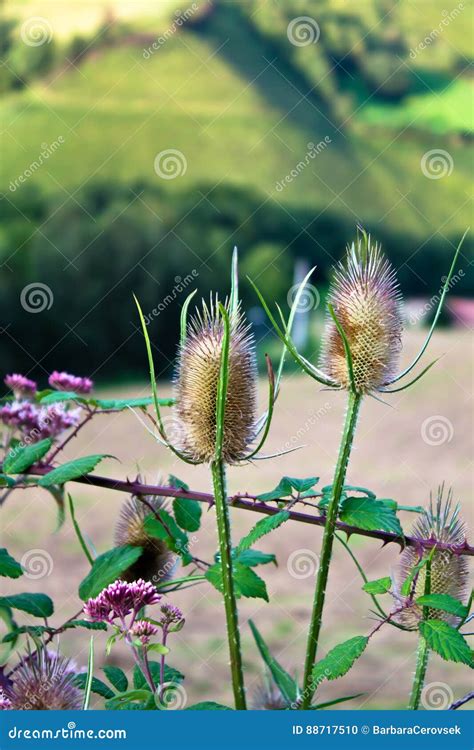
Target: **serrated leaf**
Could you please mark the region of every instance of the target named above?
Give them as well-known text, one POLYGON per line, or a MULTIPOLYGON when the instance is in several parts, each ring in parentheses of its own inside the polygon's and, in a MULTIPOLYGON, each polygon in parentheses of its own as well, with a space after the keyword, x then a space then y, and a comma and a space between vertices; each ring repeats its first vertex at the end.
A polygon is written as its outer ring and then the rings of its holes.
MULTIPOLYGON (((261 598, 268 602, 268 596, 265 583, 251 568, 239 563, 233 563, 233 575, 236 599, 242 596, 249 598, 261 598)), ((221 563, 216 563, 207 570, 205 574, 206 579, 221 593, 223 593, 222 572, 221 563)))
POLYGON ((249 620, 249 624, 256 642, 258 648, 263 660, 269 669, 272 676, 285 701, 289 704, 293 703, 297 700, 298 694, 298 685, 271 654, 270 650, 252 620, 249 620))
POLYGON ((193 532, 197 531, 200 527, 202 511, 201 504, 195 500, 184 498, 175 498, 173 502, 173 509, 176 522, 180 527, 186 531, 193 532))
POLYGON ((170 486, 187 491, 189 490, 189 485, 184 482, 174 475, 170 474, 168 478, 168 482, 170 486))
POLYGON ((21 626, 11 630, 11 631, 6 634, 2 640, 2 642, 6 643, 14 641, 18 638, 19 635, 26 634, 33 636, 39 637, 45 633, 50 631, 50 628, 43 626, 21 626))
POLYGON ((416 600, 416 604, 422 606, 444 611, 462 618, 466 617, 469 610, 463 603, 447 594, 438 594, 434 593, 423 595, 416 600))
POLYGON ((13 595, 0 597, 0 605, 4 605, 8 607, 26 612, 32 616, 45 618, 51 616, 54 611, 54 606, 50 597, 41 593, 21 593, 13 595))
MULTIPOLYGON (((182 682, 184 679, 184 675, 178 670, 167 665, 165 665, 164 681, 167 683, 172 683, 176 684, 182 682)), ((133 685, 137 690, 147 685, 146 679, 141 670, 138 666, 135 666, 133 673, 133 685)), ((155 661, 150 661, 149 664, 150 670, 154 683, 158 686, 160 679, 160 663, 155 661)))
POLYGON ((370 594, 383 594, 388 592, 392 586, 392 581, 390 577, 384 577, 379 579, 365 583, 362 587, 363 590, 370 594))
MULTIPOLYGON (((368 497, 375 500, 377 495, 372 491, 366 488, 360 486, 348 485, 344 485, 342 489, 345 494, 348 492, 358 492, 362 493, 368 497)), ((325 495, 330 495, 332 491, 332 485, 327 485, 322 488, 321 492, 325 495)))
POLYGON ((291 496, 293 488, 287 477, 283 477, 280 481, 278 485, 272 490, 268 492, 257 495, 257 499, 261 500, 263 502, 274 500, 291 496))
POLYGON ((262 564, 272 563, 277 564, 276 557, 274 554, 262 552, 258 550, 248 549, 236 554, 235 561, 247 566, 252 567, 262 564))
POLYGON ((142 552, 142 548, 128 545, 121 547, 116 547, 98 556, 94 562, 91 569, 87 575, 79 585, 79 596, 83 601, 96 596, 106 587, 120 577, 120 574, 138 560, 142 552))
POLYGON ((400 522, 392 508, 388 507, 385 503, 369 498, 347 497, 342 506, 339 517, 341 521, 349 525, 358 527, 367 530, 384 530, 399 535, 403 534, 400 522))
POLYGON ((423 567, 426 566, 429 561, 429 557, 425 557, 415 565, 413 567, 402 585, 401 590, 402 596, 409 596, 412 585, 414 579, 423 567))
POLYGON ((447 623, 437 619, 429 619, 419 623, 419 628, 420 632, 425 639, 429 647, 441 656, 444 660, 462 663, 466 664, 472 667, 472 657, 471 650, 468 643, 459 631, 447 623))
POLYGON ((256 524, 246 536, 241 539, 237 547, 237 555, 248 549, 259 539, 273 530, 277 528, 289 518, 290 514, 286 511, 280 511, 279 513, 266 517, 257 522, 256 524))
MULTIPOLYGON (((93 676, 91 686, 91 691, 107 699, 110 699, 114 697, 114 692, 103 682, 97 678, 93 676)), ((87 673, 81 673, 74 676, 73 680, 73 684, 80 689, 84 690, 86 685, 87 677, 87 673)))
POLYGON ((116 694, 106 702, 105 706, 107 710, 117 710, 130 703, 137 701, 141 702, 150 700, 148 699, 154 696, 149 689, 144 688, 142 689, 134 689, 122 693, 116 694))
POLYGON ((212 701, 205 701, 190 706, 184 709, 188 711, 191 710, 233 710, 229 707, 212 701))
POLYGON ((50 449, 52 444, 52 439, 45 439, 35 443, 15 448, 8 453, 5 458, 3 464, 3 471, 7 474, 16 474, 24 472, 46 455, 50 449))
POLYGON ((49 487, 55 485, 60 485, 89 473, 95 468, 100 461, 107 457, 112 457, 105 454, 92 454, 94 455, 85 456, 66 463, 54 469, 47 474, 41 477, 38 484, 43 487, 49 487))
POLYGON ((346 674, 361 655, 367 646, 368 641, 368 637, 364 636, 356 636, 338 645, 329 651, 325 657, 314 665, 312 674, 313 680, 316 686, 320 684, 323 679, 334 680, 346 674))
POLYGON ((180 555, 184 565, 188 564, 192 561, 192 557, 188 551, 189 540, 187 536, 177 524, 174 518, 166 511, 162 509, 157 512, 161 521, 154 516, 150 515, 146 517, 144 525, 147 533, 154 537, 165 541, 170 549, 180 555))
POLYGON ((7 577, 15 579, 23 575, 23 570, 21 566, 8 552, 6 548, 0 548, 0 576, 7 577))
POLYGON ((109 665, 103 667, 104 673, 108 680, 118 692, 122 693, 128 691, 128 680, 126 675, 123 670, 118 667, 109 665))

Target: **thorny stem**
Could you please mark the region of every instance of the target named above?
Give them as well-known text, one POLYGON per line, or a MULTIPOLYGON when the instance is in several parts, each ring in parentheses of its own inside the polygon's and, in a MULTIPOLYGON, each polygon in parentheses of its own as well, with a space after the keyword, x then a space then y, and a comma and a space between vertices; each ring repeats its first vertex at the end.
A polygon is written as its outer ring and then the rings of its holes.
MULTIPOLYGON (((420 631, 418 643, 416 666, 408 708, 412 710, 418 710, 425 679, 427 669, 429 654, 429 648, 426 640, 420 631)), ((426 564, 426 572, 424 592, 425 595, 430 594, 431 588, 431 559, 426 564)), ((424 621, 428 618, 429 612, 429 607, 423 607, 422 616, 424 621)))
MULTIPOLYGON (((208 493, 167 486, 150 485, 135 481, 121 480, 90 474, 70 480, 74 482, 135 495, 150 495, 193 499, 199 502, 207 503, 210 508, 214 505, 214 496, 208 493)), ((409 546, 429 550, 435 547, 439 550, 447 550, 454 554, 474 556, 474 548, 466 542, 455 549, 448 543, 443 543, 433 539, 420 539, 406 535, 402 535, 378 530, 367 530, 337 521, 336 526, 338 530, 344 532, 349 536, 354 534, 380 540, 385 544, 396 543, 402 547, 409 546)), ((228 498, 229 503, 234 507, 267 515, 274 515, 280 512, 279 507, 273 507, 259 500, 257 495, 245 494, 237 494, 228 498)), ((290 520, 318 526, 326 526, 326 515, 314 516, 306 513, 290 510, 290 520)), ((29 468, 25 474, 31 476, 43 476, 55 467, 49 466, 41 466, 37 465, 29 468)), ((21 485, 14 489, 26 489, 37 486, 33 484, 21 485)), ((282 498, 274 501, 278 506, 278 502, 287 502, 287 499, 282 498)))
POLYGON ((308 637, 304 673, 301 709, 309 709, 314 691, 312 673, 317 652, 328 577, 335 533, 337 526, 336 522, 341 498, 361 401, 361 394, 350 392, 344 426, 334 477, 324 530, 314 596, 313 607, 308 637))
POLYGON ((211 463, 211 469, 213 482, 221 563, 224 602, 230 658, 231 674, 235 705, 237 710, 246 710, 246 704, 238 618, 236 599, 232 569, 232 552, 230 528, 230 521, 226 490, 226 482, 225 467, 222 460, 216 460, 211 463))

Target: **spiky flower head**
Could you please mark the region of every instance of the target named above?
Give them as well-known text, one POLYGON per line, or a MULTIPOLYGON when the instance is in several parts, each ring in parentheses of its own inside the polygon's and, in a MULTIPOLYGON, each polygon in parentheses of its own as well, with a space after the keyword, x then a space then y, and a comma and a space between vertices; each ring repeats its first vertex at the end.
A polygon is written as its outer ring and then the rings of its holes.
MULTIPOLYGON (((394 375, 401 346, 402 321, 401 310, 401 297, 395 272, 383 254, 380 245, 372 242, 370 237, 362 233, 347 249, 346 261, 336 268, 328 299, 347 338, 352 356, 355 387, 358 393, 367 393, 379 389, 394 375)), ((345 388, 351 387, 343 341, 331 316, 327 317, 322 356, 322 368, 328 375, 345 388)))
POLYGON ((138 497, 133 496, 125 501, 122 507, 115 531, 115 545, 120 546, 132 546, 141 547, 143 551, 138 560, 122 573, 122 579, 126 581, 141 579, 157 584, 169 580, 172 576, 177 564, 177 558, 169 549, 164 541, 150 536, 146 529, 145 520, 164 507, 165 502, 163 498, 148 496, 144 498, 145 502, 138 497))
MULTIPOLYGON (((181 346, 175 383, 177 403, 175 413, 181 451, 191 459, 199 463, 208 463, 214 458, 216 438, 216 412, 224 332, 224 320, 217 301, 211 298, 209 308, 204 302, 202 308, 190 322, 185 342, 181 346)), ((254 341, 242 313, 238 311, 230 314, 230 335, 228 381, 224 422, 223 457, 224 463, 233 464, 244 458, 255 436, 257 373, 254 341)))
POLYGON ((288 705, 282 696, 280 691, 270 678, 266 677, 262 682, 258 684, 253 693, 251 705, 252 710, 284 710, 288 709, 288 705))
POLYGON ((12 676, 12 683, 5 690, 4 696, 10 704, 7 708, 18 710, 79 710, 82 705, 82 695, 80 691, 74 684, 74 672, 68 659, 42 648, 34 657, 30 654, 22 660, 12 676))
MULTIPOLYGON (((443 542, 443 549, 435 549, 430 563, 430 594, 447 594, 456 599, 464 601, 468 592, 469 569, 466 558, 458 553, 466 540, 466 528, 459 516, 460 506, 452 504, 452 493, 450 489, 445 498, 444 485, 438 489, 436 500, 430 499, 429 508, 418 518, 411 532, 416 539, 443 542)), ((413 547, 406 547, 402 552, 396 572, 394 584, 394 593, 398 606, 407 602, 400 593, 405 580, 413 569, 430 551, 421 552, 413 547)), ((422 617, 422 607, 416 604, 412 604, 400 612, 399 621, 407 627, 416 629, 422 617)), ((415 584, 414 599, 424 594, 426 585, 426 566, 421 568, 415 584)), ((459 618, 439 610, 429 609, 428 617, 443 620, 454 625, 459 622, 459 618)))

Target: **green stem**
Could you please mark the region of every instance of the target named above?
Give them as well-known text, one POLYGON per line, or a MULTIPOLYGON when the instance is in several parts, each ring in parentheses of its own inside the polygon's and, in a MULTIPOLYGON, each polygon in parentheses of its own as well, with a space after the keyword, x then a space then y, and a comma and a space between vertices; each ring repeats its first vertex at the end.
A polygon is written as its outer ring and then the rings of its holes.
POLYGON ((327 583, 340 501, 342 494, 362 396, 361 394, 350 392, 342 437, 333 481, 331 498, 327 510, 327 515, 324 530, 314 597, 312 614, 308 637, 305 665, 302 699, 300 708, 305 709, 309 708, 314 691, 312 683, 312 673, 316 656, 321 625, 327 583))
POLYGON ((223 590, 230 660, 232 683, 236 710, 246 710, 246 704, 238 618, 236 599, 232 569, 232 553, 229 512, 227 499, 225 466, 222 460, 214 460, 211 465, 215 501, 222 573, 223 590))
MULTIPOLYGON (((429 650, 426 639, 419 632, 416 667, 412 685, 408 708, 412 710, 418 710, 427 670, 429 654, 429 650)), ((426 595, 431 593, 431 559, 429 559, 426 566, 424 593, 426 595)), ((429 617, 429 608, 423 606, 422 619, 425 620, 429 617)))

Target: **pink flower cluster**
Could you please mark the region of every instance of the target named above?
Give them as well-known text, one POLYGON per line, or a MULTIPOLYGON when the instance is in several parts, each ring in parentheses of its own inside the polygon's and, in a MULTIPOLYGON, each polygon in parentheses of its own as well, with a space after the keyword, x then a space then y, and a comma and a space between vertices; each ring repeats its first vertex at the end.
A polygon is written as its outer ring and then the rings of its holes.
POLYGON ((131 627, 138 613, 144 606, 158 603, 162 598, 152 584, 141 579, 128 583, 119 579, 103 590, 97 597, 89 599, 84 606, 85 615, 92 621, 99 622, 103 621, 111 623, 116 619, 123 621, 127 615, 132 614, 132 619, 129 625, 131 627))
MULTIPOLYGON (((37 394, 37 383, 21 374, 15 373, 6 376, 4 381, 7 387, 13 392, 14 400, 6 403, 0 407, 0 422, 15 430, 19 430, 23 438, 28 438, 30 442, 36 442, 45 438, 54 438, 69 429, 77 426, 81 417, 81 408, 71 408, 63 403, 42 405, 34 401, 37 394)), ((66 391, 73 391, 82 395, 88 394, 92 390, 93 382, 88 378, 71 375, 65 372, 54 371, 49 378, 49 385, 57 390, 66 391)))

